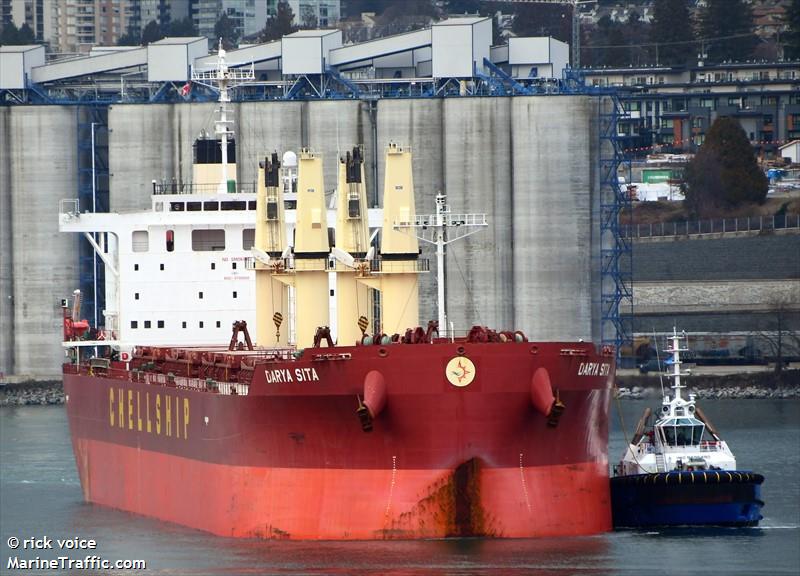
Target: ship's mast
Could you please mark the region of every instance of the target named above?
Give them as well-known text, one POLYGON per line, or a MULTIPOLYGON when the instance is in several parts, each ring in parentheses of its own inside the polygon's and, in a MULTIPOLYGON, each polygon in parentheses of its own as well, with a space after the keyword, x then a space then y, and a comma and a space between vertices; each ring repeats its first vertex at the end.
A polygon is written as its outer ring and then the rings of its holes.
POLYGON ((219 93, 218 101, 220 105, 218 111, 219 116, 215 122, 215 134, 220 137, 221 153, 221 171, 220 194, 228 191, 228 137, 235 133, 229 128, 233 120, 229 120, 227 115, 230 111, 226 106, 230 101, 230 90, 242 84, 253 81, 255 77, 253 64, 248 68, 229 68, 226 61, 226 54, 220 37, 216 67, 210 70, 197 71, 193 69, 191 76, 193 82, 209 87, 219 93))
POLYGON ((394 229, 414 229, 418 238, 436 246, 437 264, 437 297, 439 330, 441 335, 445 335, 449 332, 447 328, 447 319, 445 299, 445 247, 449 244, 475 233, 481 229, 488 226, 485 214, 451 214, 449 207, 446 202, 446 195, 440 192, 436 197, 436 213, 431 215, 418 215, 413 222, 395 222, 394 229))
POLYGON ((219 113, 219 117, 215 124, 215 133, 221 137, 221 160, 222 180, 220 184, 223 188, 220 192, 224 193, 227 189, 228 173, 228 133, 229 135, 226 103, 230 103, 230 98, 227 85, 228 81, 227 75, 228 71, 227 65, 225 59, 225 52, 220 38, 218 57, 218 67, 217 74, 219 89, 219 97, 218 101, 220 104, 219 113))

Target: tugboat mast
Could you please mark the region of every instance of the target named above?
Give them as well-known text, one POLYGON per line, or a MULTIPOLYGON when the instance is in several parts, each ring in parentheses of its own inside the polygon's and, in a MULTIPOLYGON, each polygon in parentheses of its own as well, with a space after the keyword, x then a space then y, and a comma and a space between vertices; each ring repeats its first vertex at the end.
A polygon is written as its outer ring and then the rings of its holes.
POLYGON ((672 354, 672 371, 669 375, 672 379, 672 388, 675 392, 675 400, 679 401, 683 400, 681 396, 680 390, 686 387, 681 384, 681 376, 690 374, 687 372, 681 372, 681 368, 682 363, 680 357, 680 353, 688 350, 688 348, 682 348, 680 345, 681 336, 677 334, 677 330, 674 326, 673 333, 670 339, 671 341, 671 347, 666 350, 666 352, 672 354))

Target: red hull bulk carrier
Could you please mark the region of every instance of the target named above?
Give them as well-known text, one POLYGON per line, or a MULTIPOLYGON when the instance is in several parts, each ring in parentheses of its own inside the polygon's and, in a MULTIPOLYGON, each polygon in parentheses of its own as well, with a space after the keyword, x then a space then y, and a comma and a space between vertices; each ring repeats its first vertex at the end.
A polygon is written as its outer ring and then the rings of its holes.
MULTIPOLYGON (((459 335, 447 327, 441 281, 438 321, 419 327, 417 285, 428 264, 419 257, 419 238, 436 245, 441 276, 445 245, 486 225, 483 214, 451 214, 440 194, 435 215, 416 216, 410 151, 391 144, 387 149, 380 245, 370 233, 360 149, 339 161, 335 246, 331 246, 320 156, 306 150, 299 153, 294 232, 287 235, 288 212, 276 154, 261 163, 255 213, 255 237, 247 271, 255 276, 256 319, 250 322, 259 346, 252 346, 246 322, 236 322, 230 346, 129 345, 118 333, 107 332, 105 340, 88 340, 77 307, 64 313, 65 343, 71 357, 63 372, 67 411, 78 470, 85 500, 225 536, 291 539, 404 539, 478 536, 512 538, 593 534, 611 529, 607 452, 607 415, 615 365, 615 350, 582 342, 529 342, 523 333, 476 327, 459 335), (375 294, 380 294, 377 318, 373 317, 375 294)), ((180 253, 181 229, 167 226, 174 250, 180 253)), ((230 180, 223 157, 222 182, 230 180)), ((124 320, 124 306, 115 312, 124 320)))

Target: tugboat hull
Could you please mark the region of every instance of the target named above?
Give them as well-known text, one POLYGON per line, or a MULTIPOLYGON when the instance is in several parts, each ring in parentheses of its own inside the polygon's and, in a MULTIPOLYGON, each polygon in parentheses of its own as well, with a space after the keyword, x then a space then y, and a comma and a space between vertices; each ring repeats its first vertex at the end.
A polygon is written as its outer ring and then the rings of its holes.
POLYGON ((678 526, 756 526, 761 519, 761 509, 763 502, 760 497, 760 488, 764 478, 759 474, 742 471, 675 471, 671 472, 615 477, 611 479, 611 495, 613 524, 615 528, 628 528, 678 526))

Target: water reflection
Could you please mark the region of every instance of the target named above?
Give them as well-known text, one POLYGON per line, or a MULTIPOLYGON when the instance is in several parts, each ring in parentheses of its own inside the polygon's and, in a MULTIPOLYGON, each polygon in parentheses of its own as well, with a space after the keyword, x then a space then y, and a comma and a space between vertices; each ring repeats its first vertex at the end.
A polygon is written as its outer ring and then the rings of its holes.
MULTIPOLYGON (((767 477, 762 493, 766 502, 762 528, 626 531, 590 537, 529 540, 487 540, 479 539, 373 542, 285 542, 219 538, 198 531, 84 503, 78 483, 63 407, 0 409, 0 544, 12 535, 20 537, 40 536, 96 538, 100 556, 111 559, 146 559, 149 575, 281 574, 454 575, 637 575, 698 574, 736 576, 800 574, 800 409, 800 401, 744 401, 704 401, 703 408, 732 446, 739 460, 767 477)), ((620 456, 624 441, 616 413, 611 413, 611 462, 620 456)), ((635 422, 647 402, 623 402, 626 422, 635 422)), ((0 572, 6 567, 8 549, 1 547, 0 572)))

